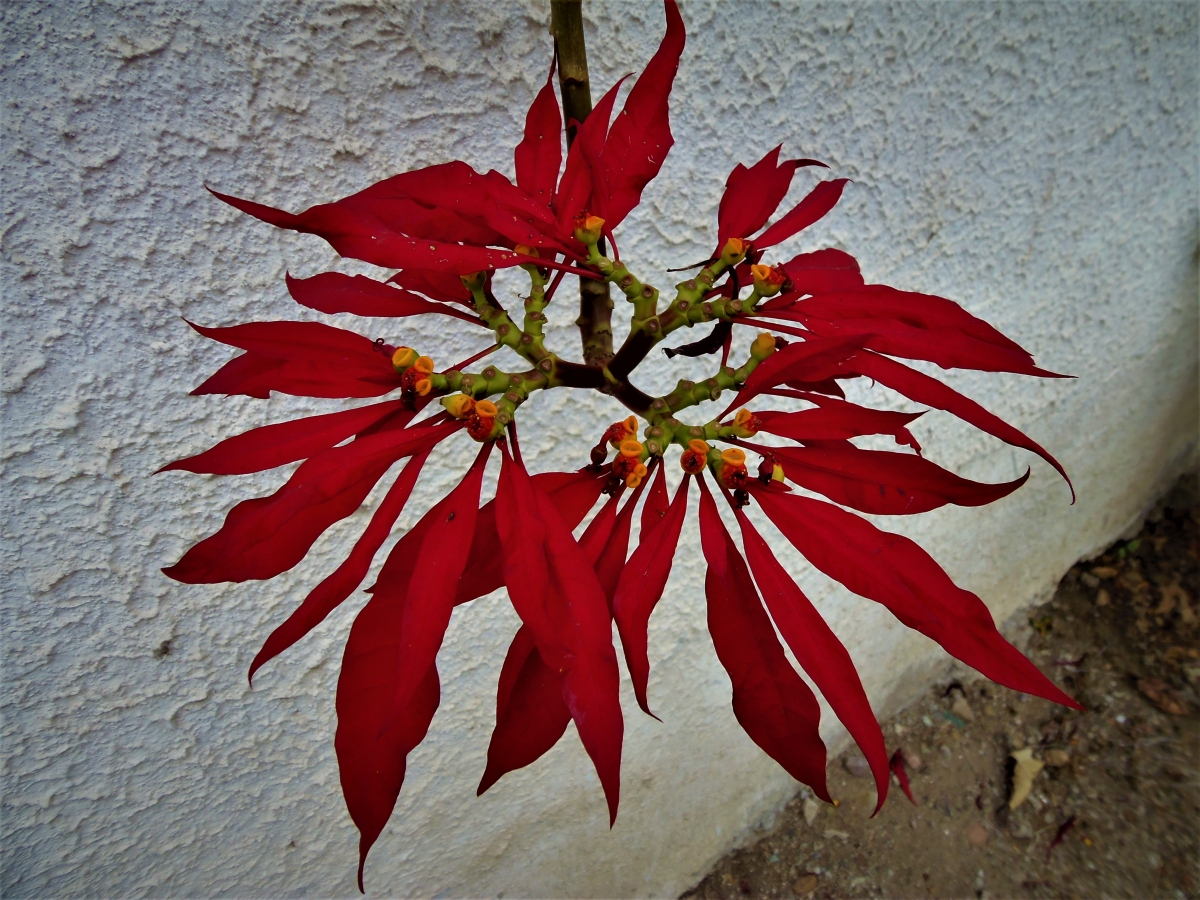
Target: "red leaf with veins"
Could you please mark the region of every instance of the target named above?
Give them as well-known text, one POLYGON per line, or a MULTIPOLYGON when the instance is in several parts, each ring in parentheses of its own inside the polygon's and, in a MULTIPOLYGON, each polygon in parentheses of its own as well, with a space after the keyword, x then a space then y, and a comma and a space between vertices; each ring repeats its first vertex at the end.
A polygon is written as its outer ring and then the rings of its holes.
POLYGON ((615 228, 640 201, 643 189, 659 172, 673 144, 669 121, 668 99, 686 40, 684 25, 675 0, 665 0, 666 31, 658 49, 638 79, 610 130, 604 147, 602 163, 608 188, 606 207, 606 228, 615 228))
POLYGON ((916 544, 905 537, 880 530, 868 522, 833 505, 794 494, 779 494, 758 490, 753 483, 750 487, 766 514, 802 555, 821 571, 859 595, 883 604, 905 625, 938 642, 948 653, 1000 684, 1077 709, 1083 708, 1051 683, 1036 667, 999 634, 987 606, 974 594, 956 586, 936 562, 916 544))
MULTIPOLYGON (((504 556, 500 538, 496 528, 496 500, 486 503, 479 512, 467 567, 459 582, 455 605, 459 605, 485 595, 504 586, 504 556)), ((541 473, 530 477, 534 484, 549 496, 571 531, 581 522, 600 495, 609 473, 597 473, 584 469, 568 473, 541 473)))
POLYGON ((878 800, 875 813, 881 809, 887 797, 889 783, 888 760, 883 736, 852 660, 844 646, 776 558, 768 546, 742 511, 738 510, 736 514, 742 533, 746 557, 771 617, 801 666, 820 691, 860 748, 871 767, 876 784, 878 800))
POLYGON ((647 687, 649 671, 648 648, 648 621, 665 588, 668 578, 687 507, 687 492, 691 475, 685 475, 665 518, 647 533, 643 531, 637 548, 624 566, 613 600, 613 610, 638 703, 645 713, 653 715, 648 708, 647 687))
MULTIPOLYGON (((403 410, 403 401, 395 400, 335 413, 307 417, 257 428, 222 441, 205 452, 166 465, 158 471, 181 470, 197 473, 225 475, 247 474, 266 470, 309 457, 316 453, 327 449, 393 414, 403 410)), ((399 427, 405 426, 414 413, 394 422, 399 427)))
POLYGON ((205 337, 248 351, 253 360, 241 356, 228 364, 192 393, 245 393, 265 398, 270 390, 302 396, 338 398, 379 396, 396 389, 400 378, 387 356, 380 352, 372 341, 354 333, 319 323, 278 321, 252 323, 222 328, 211 328, 187 323, 205 337))
POLYGON ((505 774, 533 763, 558 742, 572 718, 563 697, 562 678, 558 672, 546 665, 538 650, 530 629, 522 624, 510 645, 501 672, 497 694, 496 723, 488 749, 486 768, 477 790, 477 795, 481 795, 505 774))
POLYGON ((801 442, 825 440, 844 440, 855 437, 876 434, 893 436, 897 442, 919 451, 920 447, 906 426, 925 413, 904 413, 866 408, 848 402, 811 393, 796 392, 795 397, 817 404, 819 408, 791 412, 769 411, 755 411, 754 416, 760 423, 759 430, 801 442))
POLYGON ((350 276, 335 272, 327 272, 305 279, 298 279, 286 274, 286 282, 291 296, 299 305, 329 314, 347 313, 365 317, 405 317, 424 314, 439 314, 454 317, 478 325, 484 324, 478 317, 469 315, 449 306, 427 300, 408 291, 361 275, 350 276))
MULTIPOLYGON (((429 454, 428 450, 413 457, 405 467, 380 504, 367 527, 345 560, 311 592, 294 612, 272 632, 252 662, 247 679, 252 681, 256 670, 300 640, 349 596, 365 577, 376 554, 386 539, 410 496, 414 485, 429 454)), ((410 541, 404 550, 415 549, 415 542, 410 541)))
POLYGON ((554 90, 553 79, 555 67, 552 63, 547 80, 527 112, 523 139, 514 152, 517 186, 548 208, 553 200, 562 161, 562 117, 554 90))
POLYGON ((739 163, 729 175, 718 211, 718 227, 717 254, 729 238, 748 238, 763 227, 785 197, 797 168, 804 166, 817 166, 828 168, 824 163, 809 159, 785 160, 781 165, 778 161, 781 145, 771 150, 760 160, 749 168, 739 163))
POLYGON ((274 495, 240 502, 229 513, 221 530, 190 548, 178 563, 163 570, 168 576, 189 584, 268 579, 297 565, 314 542, 331 524, 353 513, 386 470, 399 458, 425 451, 463 426, 458 421, 430 428, 397 429, 356 439, 346 446, 329 449, 309 458, 274 495))
POLYGON ((372 598, 357 616, 347 641, 337 688, 336 708, 338 719, 335 743, 342 789, 351 818, 360 832, 358 879, 359 890, 363 891, 363 870, 367 854, 389 819, 404 780, 407 754, 422 741, 440 701, 440 687, 436 666, 429 666, 411 701, 386 731, 383 727, 395 693, 394 682, 401 654, 400 630, 407 594, 402 589, 372 598))
MULTIPOLYGON (((401 655, 395 679, 392 715, 399 715, 409 703, 428 668, 433 664, 450 620, 459 579, 466 566, 475 530, 483 472, 493 444, 488 441, 480 450, 475 461, 461 482, 425 516, 430 522, 406 590, 405 612, 401 624, 401 655)), ((394 589, 394 584, 380 582, 376 587, 376 596, 394 589)))
POLYGON ((544 661, 563 674, 563 696, 585 748, 595 766, 607 798, 611 822, 615 820, 619 797, 621 745, 623 730, 618 693, 619 676, 612 644, 610 619, 601 588, 590 563, 551 501, 534 485, 521 464, 512 458, 505 449, 497 496, 497 523, 506 556, 505 578, 514 607, 532 633, 544 661))
POLYGON ((993 502, 1011 493, 1025 483, 1029 476, 1029 470, 1020 478, 1007 483, 987 484, 964 479, 914 454, 859 449, 849 444, 790 448, 771 448, 774 458, 781 464, 788 479, 804 488, 824 495, 838 503, 869 514, 902 515, 925 512, 950 504, 961 506, 978 506, 993 502))
POLYGON ((730 677, 733 687, 733 709, 737 719, 751 739, 794 778, 810 786, 818 797, 831 803, 826 784, 826 750, 819 733, 820 707, 810 688, 791 667, 759 598, 745 562, 724 526, 704 479, 700 477, 700 528, 702 547, 707 564, 705 583, 709 629, 718 658, 730 677))
POLYGON ((795 207, 752 241, 756 250, 764 250, 782 242, 818 221, 831 211, 840 198, 845 185, 850 179, 836 179, 818 183, 810 193, 795 207))

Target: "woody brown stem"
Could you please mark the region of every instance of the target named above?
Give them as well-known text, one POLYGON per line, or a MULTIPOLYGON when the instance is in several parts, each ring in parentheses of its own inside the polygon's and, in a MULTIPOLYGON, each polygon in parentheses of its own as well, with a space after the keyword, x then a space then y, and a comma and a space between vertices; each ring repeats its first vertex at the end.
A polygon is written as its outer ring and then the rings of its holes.
MULTIPOLYGON (((582 0, 551 0, 551 32, 554 37, 565 122, 584 122, 592 107, 582 15, 582 0)), ((584 362, 589 365, 605 365, 613 356, 611 317, 613 306, 607 282, 580 278, 580 314, 576 322, 580 331, 584 362)), ((574 139, 574 128, 567 127, 568 148, 574 139)))

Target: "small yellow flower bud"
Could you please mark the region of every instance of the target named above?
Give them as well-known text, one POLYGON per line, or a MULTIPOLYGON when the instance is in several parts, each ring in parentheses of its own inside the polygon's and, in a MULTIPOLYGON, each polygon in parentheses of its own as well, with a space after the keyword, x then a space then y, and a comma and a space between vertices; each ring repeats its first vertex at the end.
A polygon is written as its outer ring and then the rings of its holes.
POLYGON ((752 344, 750 349, 752 358, 760 362, 766 359, 775 352, 776 346, 776 341, 774 336, 767 332, 761 332, 755 339, 752 344))
POLYGON ((753 414, 747 409, 743 408, 735 415, 734 424, 735 433, 740 437, 752 437, 756 435, 758 430, 758 424, 753 414))
POLYGON ((428 395, 432 389, 432 381, 427 378, 423 378, 415 382, 414 389, 418 395, 423 397, 428 395))
POLYGON ((771 477, 773 481, 782 482, 785 480, 784 469, 782 465, 776 462, 773 467, 772 475, 771 477))
POLYGON ((644 478, 644 472, 639 474, 635 471, 627 476, 625 480, 626 487, 632 488, 637 488, 641 483, 644 478))
POLYGON ((722 249, 720 257, 721 261, 727 266, 732 266, 741 263, 750 247, 750 243, 739 238, 729 238, 722 249))
POLYGON ((473 397, 462 393, 442 398, 441 403, 451 416, 457 419, 464 419, 474 414, 476 403, 473 397))
POLYGON ((770 297, 779 293, 787 279, 786 272, 780 269, 758 264, 750 266, 755 289, 761 297, 770 297))
POLYGON ((482 418, 494 418, 498 413, 498 409, 492 401, 486 399, 476 402, 474 411, 476 415, 482 418))
POLYGON ((644 448, 641 442, 631 438, 621 442, 619 449, 621 455, 627 457, 639 457, 642 455, 644 448))
POLYGON ((603 235, 604 219, 584 212, 574 219, 574 237, 579 241, 587 245, 595 245, 603 235))
POLYGON ((629 435, 633 436, 637 435, 638 417, 630 415, 624 422, 625 427, 629 435))
POLYGON ((394 352, 391 359, 392 364, 397 371, 402 371, 413 365, 418 357, 416 351, 409 347, 399 347, 394 352))
POLYGON ((486 272, 481 271, 465 275, 459 277, 465 287, 471 292, 482 291, 486 284, 486 272))

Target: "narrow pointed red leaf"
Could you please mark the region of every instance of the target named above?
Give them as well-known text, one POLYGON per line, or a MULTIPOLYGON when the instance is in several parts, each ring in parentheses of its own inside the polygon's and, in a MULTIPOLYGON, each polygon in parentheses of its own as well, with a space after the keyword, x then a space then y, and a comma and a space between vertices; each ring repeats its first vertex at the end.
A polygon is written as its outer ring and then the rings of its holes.
POLYGON ((251 664, 247 677, 251 681, 260 667, 299 641, 344 601, 365 577, 376 554, 386 539, 410 496, 414 485, 429 454, 428 450, 412 457, 386 495, 348 557, 308 595, 298 608, 270 634, 251 664))
POLYGON ((562 676, 546 665, 538 650, 530 629, 522 625, 514 637, 505 659, 498 686, 496 723, 488 749, 487 764, 476 794, 481 795, 505 774, 533 763, 558 742, 572 718, 563 697, 562 676))
POLYGON ((938 642, 948 653, 1000 684, 1077 709, 1083 708, 1051 683, 1034 665, 1000 635, 988 608, 976 595, 955 585, 941 567, 918 545, 905 537, 879 530, 869 522, 828 503, 793 494, 774 494, 751 487, 763 510, 798 551, 818 569, 861 596, 882 604, 905 625, 938 642))
POLYGON ((424 451, 463 426, 458 421, 430 428, 399 429, 359 438, 347 445, 326 450, 308 459, 274 495, 240 502, 229 513, 221 530, 190 548, 178 563, 162 570, 171 578, 190 584, 269 579, 295 566, 305 555, 313 543, 333 523, 353 513, 386 470, 398 459, 424 451))
POLYGON ((981 506, 995 501, 1013 492, 1028 480, 1029 470, 1017 480, 995 484, 981 483, 962 478, 921 457, 907 453, 867 450, 846 443, 803 447, 771 448, 772 455, 781 464, 788 479, 806 489, 822 494, 840 504, 869 514, 890 515, 909 515, 928 511, 950 504, 962 506, 981 506))
POLYGON ((837 339, 815 338, 791 344, 775 353, 759 364, 722 415, 723 416, 735 407, 745 405, 756 396, 780 385, 794 381, 810 382, 824 380, 830 377, 829 373, 838 363, 855 358, 865 340, 862 335, 849 338, 837 339))
POLYGON ((405 317, 424 314, 439 314, 454 317, 478 325, 483 325, 481 320, 452 307, 425 299, 402 288, 392 287, 362 275, 350 276, 335 272, 327 272, 303 279, 294 278, 288 273, 285 277, 289 292, 293 299, 302 306, 329 314, 348 313, 365 317, 405 317))
POLYGON ((978 404, 937 380, 895 361, 864 350, 855 356, 850 367, 857 373, 873 379, 918 403, 947 411, 977 428, 1012 445, 1034 452, 1055 468, 1067 483, 1075 500, 1074 488, 1063 466, 1040 445, 978 404))
POLYGON ((637 80, 624 105, 609 131, 602 162, 609 191, 605 218, 610 229, 616 227, 640 201, 645 186, 658 174, 673 143, 669 122, 668 99, 686 40, 684 25, 675 0, 665 0, 666 31, 658 49, 637 80))
POLYGON ((873 409, 813 393, 796 392, 796 397, 818 405, 818 408, 793 412, 755 411, 754 416, 760 423, 759 430, 801 442, 824 440, 842 440, 865 435, 891 435, 900 443, 919 451, 921 447, 906 427, 925 413, 905 413, 873 409))
POLYGON ((386 824, 392 812, 405 777, 407 755, 423 740, 440 700, 440 685, 436 668, 430 665, 411 701, 387 730, 382 730, 394 693, 394 680, 401 653, 399 638, 405 598, 404 592, 373 597, 359 613, 351 629, 343 656, 336 697, 337 726, 335 745, 343 794, 352 819, 360 832, 358 878, 359 889, 363 891, 363 871, 367 854, 386 824))
MULTIPOLYGON (((268 399, 272 390, 279 390, 274 386, 282 381, 279 372, 286 364, 282 361, 267 358, 257 354, 246 353, 231 360, 191 392, 192 397, 213 394, 242 395, 260 399, 268 399)), ((387 391, 381 390, 371 396, 376 396, 387 391)))
POLYGON ((396 284, 409 291, 419 293, 438 301, 449 303, 458 303, 474 311, 473 298, 457 274, 428 270, 413 269, 409 268, 398 272, 389 278, 387 282, 396 284))
POLYGON ((647 536, 666 516, 670 503, 665 480, 665 465, 659 464, 655 473, 643 507, 640 526, 642 536, 647 536))
POLYGON ((760 600, 745 562, 722 522, 709 490, 701 476, 700 527, 702 547, 707 564, 705 583, 709 629, 719 660, 730 676, 733 688, 733 710, 739 722, 753 741, 797 780, 810 786, 818 797, 830 803, 826 782, 826 749, 819 733, 820 707, 812 691, 790 665, 760 600))
POLYGON ((810 193, 795 207, 752 241, 756 249, 763 250, 780 243, 823 218, 837 203, 849 179, 836 179, 818 183, 810 193))
MULTIPOLYGON (((504 586, 504 555, 500 538, 496 525, 496 500, 491 500, 480 509, 468 564, 459 582, 455 605, 465 603, 487 594, 504 586)), ((533 483, 549 497, 570 529, 574 530, 594 505, 608 478, 608 472, 599 473, 585 469, 574 472, 564 473, 541 473, 531 476, 533 483)))
POLYGON ((615 820, 619 797, 621 745, 623 730, 618 693, 619 676, 611 640, 611 622, 602 591, 590 563, 552 502, 534 485, 524 469, 505 449, 497 496, 497 524, 506 557, 505 578, 513 605, 533 636, 544 661, 563 675, 563 696, 587 753, 595 766, 607 798, 611 822, 615 820))
POLYGON ((523 139, 514 152, 517 185, 545 206, 550 206, 554 195, 562 160, 562 118, 553 85, 554 68, 553 63, 547 79, 527 113, 523 139))
POLYGON ((594 560, 594 569, 604 592, 611 615, 615 593, 627 561, 629 540, 633 514, 645 485, 644 480, 628 499, 618 515, 605 545, 599 555, 594 560))
POLYGON ((718 212, 718 230, 717 253, 729 237, 748 238, 763 227, 785 197, 796 170, 805 166, 817 166, 828 168, 824 163, 809 159, 784 160, 781 164, 778 159, 781 147, 777 146, 751 167, 738 164, 728 177, 718 212))
POLYGON ((889 763, 891 771, 896 777, 904 793, 913 805, 917 805, 912 793, 904 762, 902 749, 898 748, 892 756, 889 763))
MULTIPOLYGON (((404 402, 396 400, 335 413, 305 417, 287 422, 264 426, 227 439, 204 452, 166 465, 158 471, 181 470, 196 473, 226 475, 246 474, 270 469, 311 456, 315 453, 325 450, 393 414, 402 410, 404 402)), ((398 426, 406 425, 407 421, 397 421, 398 426)))
POLYGON ((649 671, 648 648, 648 621, 666 586, 686 511, 688 486, 692 476, 686 474, 664 519, 648 533, 643 532, 638 546, 623 568, 613 600, 613 615, 616 622, 639 706, 649 715, 647 688, 649 671))
POLYGON ((888 760, 883 736, 853 662, 845 647, 777 559, 744 513, 737 509, 747 560, 770 615, 801 666, 815 684, 862 751, 872 770, 877 790, 876 814, 886 801, 889 783, 888 760))
MULTIPOLYGON (((405 609, 401 624, 399 665, 394 680, 392 716, 400 715, 408 705, 428 668, 433 664, 449 623, 460 576, 466 566, 475 531, 483 473, 493 444, 489 442, 482 447, 468 472, 452 492, 425 515, 430 522, 408 584, 402 589, 406 591, 405 609)), ((386 594, 396 589, 395 583, 379 582, 375 595, 386 594)))
POLYGON ((623 487, 620 491, 614 492, 590 523, 580 539, 579 544, 585 555, 594 567, 611 537, 618 518, 617 514, 623 487))

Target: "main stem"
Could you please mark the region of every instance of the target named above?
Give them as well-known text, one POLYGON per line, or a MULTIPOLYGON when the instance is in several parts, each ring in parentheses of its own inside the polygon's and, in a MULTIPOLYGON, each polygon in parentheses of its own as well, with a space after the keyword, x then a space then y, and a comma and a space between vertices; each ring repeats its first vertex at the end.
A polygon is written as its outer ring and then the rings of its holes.
MULTIPOLYGON (((554 37, 565 122, 583 123, 592 110, 592 104, 582 17, 582 0, 551 0, 551 32, 554 37)), ((607 281, 580 278, 580 314, 575 323, 579 326, 584 361, 586 365, 605 366, 613 356, 611 317, 613 306, 607 281)), ((567 132, 568 149, 575 138, 575 129, 568 127, 567 132)))

